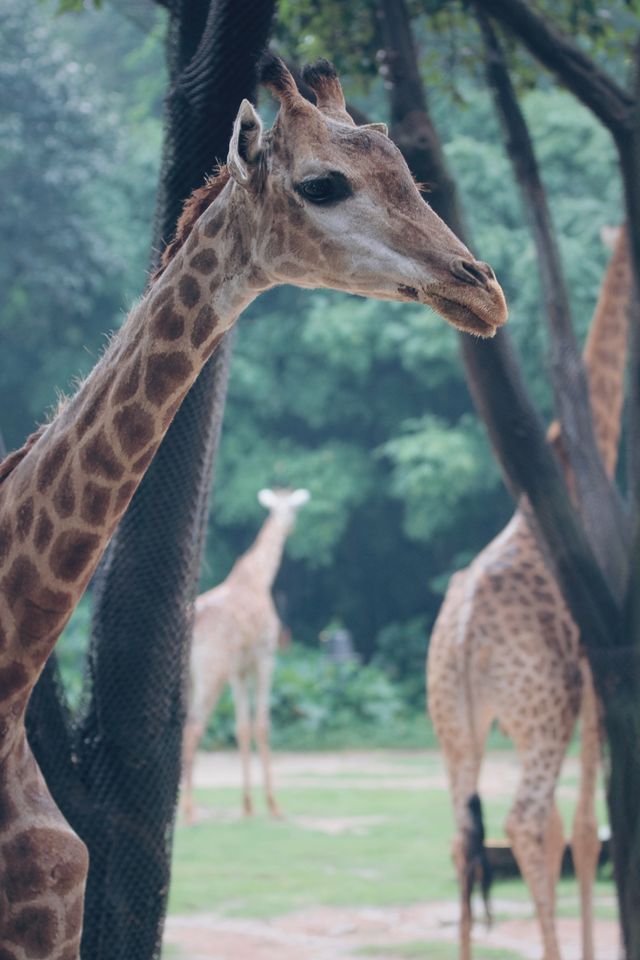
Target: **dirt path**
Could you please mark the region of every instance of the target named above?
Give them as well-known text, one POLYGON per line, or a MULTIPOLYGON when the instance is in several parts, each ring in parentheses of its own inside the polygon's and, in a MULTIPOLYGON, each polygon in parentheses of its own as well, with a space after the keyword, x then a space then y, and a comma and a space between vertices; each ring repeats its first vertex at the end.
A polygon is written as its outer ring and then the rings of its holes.
MULTIPOLYGON (((432 902, 394 908, 317 907, 266 919, 227 917, 213 913, 168 917, 166 929, 167 960, 274 960, 338 960, 366 955, 364 951, 375 951, 375 960, 403 960, 395 948, 413 945, 410 956, 428 959, 429 950, 414 952, 419 944, 456 943, 458 906, 453 902, 432 902)), ((318 754, 278 754, 275 761, 275 776, 280 787, 310 788, 319 786, 358 789, 399 789, 408 790, 446 789, 444 774, 435 754, 424 754, 425 763, 416 762, 416 753, 351 752, 318 754)), ((474 943, 503 951, 515 959, 535 960, 541 956, 539 933, 528 904, 494 898, 494 913, 500 918, 489 931, 479 922, 474 932, 474 943)), ((195 774, 198 787, 238 786, 238 760, 233 753, 200 756, 195 774)), ((484 795, 513 793, 519 771, 513 755, 507 753, 490 755, 484 767, 481 788, 484 795)), ((595 926, 597 960, 618 960, 618 924, 600 919, 595 926)), ((564 960, 581 960, 579 920, 560 917, 557 927, 564 960)), ((346 825, 322 820, 322 824, 305 823, 306 828, 340 832, 346 825)), ((569 757, 565 769, 573 780, 577 763, 569 757)))
MULTIPOLYGON (((210 914, 187 917, 170 917, 167 923, 165 942, 180 947, 178 956, 186 960, 338 960, 360 956, 362 948, 376 947, 375 960, 401 960, 393 946, 440 941, 455 944, 457 932, 457 906, 451 902, 416 905, 398 909, 364 908, 354 909, 318 908, 266 920, 225 918, 210 914)), ((488 932, 480 923, 474 934, 474 943, 510 952, 515 958, 539 958, 541 953, 536 925, 531 919, 515 916, 499 922, 488 932)), ((599 921, 596 930, 596 955, 599 960, 617 960, 617 924, 612 921, 599 921)), ((564 960, 580 960, 581 956, 578 920, 562 918, 557 923, 564 960)), ((502 913, 516 910, 513 903, 496 901, 495 907, 502 913)))

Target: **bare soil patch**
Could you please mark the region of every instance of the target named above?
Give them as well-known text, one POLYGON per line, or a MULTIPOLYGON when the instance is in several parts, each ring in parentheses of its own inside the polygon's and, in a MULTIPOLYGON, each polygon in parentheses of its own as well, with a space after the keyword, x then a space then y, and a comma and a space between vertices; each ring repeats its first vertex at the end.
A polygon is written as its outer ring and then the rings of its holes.
MULTIPOLYGON (((410 943, 457 942, 458 903, 445 901, 394 907, 317 907, 265 919, 230 917, 213 912, 168 917, 164 942, 176 951, 168 955, 180 960, 337 960, 367 955, 361 951, 374 948, 376 960, 402 960, 396 949, 410 943)), ((305 788, 338 786, 353 789, 394 789, 411 790, 446 789, 445 773, 433 761, 434 754, 425 754, 426 764, 416 763, 416 753, 356 752, 312 754, 278 754, 274 759, 274 775, 279 787, 305 788)), ((542 953, 537 924, 527 903, 499 899, 498 889, 493 901, 494 914, 500 917, 489 931, 480 921, 474 930, 474 942, 507 952, 516 960, 536 960, 542 953)), ((239 787, 239 760, 234 753, 200 755, 196 769, 196 784, 201 787, 239 787)), ((515 792, 519 768, 513 753, 488 755, 483 768, 481 791, 486 796, 515 792)), ((325 817, 299 816, 293 819, 301 829, 319 831, 328 835, 366 831, 385 821, 386 817, 365 816, 325 817)), ((595 931, 597 960, 617 960, 619 953, 618 924, 612 920, 597 920, 595 931)), ((581 960, 579 920, 572 918, 558 918, 558 931, 563 960, 581 960)), ((201 815, 236 820, 236 813, 202 809, 201 815)), ((577 778, 577 761, 568 757, 564 771, 577 778)))

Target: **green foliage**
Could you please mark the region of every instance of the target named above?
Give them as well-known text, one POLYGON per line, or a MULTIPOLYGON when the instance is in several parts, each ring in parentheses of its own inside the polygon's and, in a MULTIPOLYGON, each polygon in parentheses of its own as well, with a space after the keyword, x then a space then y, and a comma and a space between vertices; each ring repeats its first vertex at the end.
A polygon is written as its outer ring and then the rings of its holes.
POLYGON ((410 707, 418 711, 423 711, 425 707, 425 660, 428 638, 428 622, 426 616, 422 615, 403 622, 387 624, 377 635, 375 647, 376 653, 372 663, 383 671, 401 689, 404 702, 410 707))
MULTIPOLYGON (((289 542, 276 589, 287 601, 285 618, 299 641, 311 646, 330 618, 341 617, 366 661, 377 653, 386 672, 398 661, 394 682, 405 675, 415 686, 401 693, 417 704, 423 646, 451 571, 468 561, 494 534, 512 510, 465 387, 456 336, 434 313, 415 305, 373 302, 324 292, 282 288, 263 295, 240 320, 214 492, 203 588, 223 579, 237 555, 249 545, 265 515, 255 499, 259 487, 286 484, 308 487, 313 493, 289 542)), ((3 189, 0 330, 3 345, 2 428, 10 445, 18 443, 74 374, 84 373, 94 361, 107 332, 119 324, 121 310, 144 286, 161 139, 161 103, 165 85, 162 40, 165 20, 156 3, 123 6, 125 17, 110 3, 98 12, 86 7, 81 16, 54 17, 51 3, 20 10, 9 0, 0 0, 0 106, 0 185, 3 189)), ((462 196, 476 254, 494 266, 510 301, 510 329, 521 353, 528 385, 546 416, 553 414, 544 366, 546 348, 535 253, 489 97, 483 87, 475 24, 465 6, 435 1, 413 4, 415 34, 434 118, 462 196)), ((523 75, 523 105, 535 140, 559 238, 577 326, 586 331, 607 257, 598 236, 601 225, 620 222, 620 192, 615 153, 605 132, 573 99, 535 71, 533 83, 523 75)), ((386 90, 375 69, 377 27, 372 16, 373 2, 350 5, 288 0, 280 5, 279 50, 302 59, 329 53, 344 76, 347 96, 377 120, 388 114, 386 90)), ((580 39, 624 72, 624 55, 587 33, 588 15, 603 20, 603 4, 580 11, 580 39)), ((552 15, 563 25, 577 4, 565 0, 552 15)), ((614 21, 635 11, 617 0, 607 7, 614 21)))
MULTIPOLYGON (((148 123, 139 141, 130 137, 116 97, 106 94, 93 66, 89 48, 79 57, 69 43, 70 23, 46 17, 46 7, 19 6, 8 0, 0 0, 0 187, 4 198, 0 213, 0 234, 4 239, 0 270, 0 334, 3 344, 3 376, 0 385, 1 426, 9 446, 18 445, 56 398, 56 389, 67 389, 72 377, 85 374, 95 362, 107 333, 119 324, 124 301, 140 291, 143 284, 158 159, 159 136, 153 142, 148 123), (136 142, 144 143, 144 155, 135 155, 136 142)), ((103 18, 103 31, 115 15, 106 11, 77 18, 83 32, 93 26, 95 17, 103 18)))
MULTIPOLYGON (((272 742, 277 749, 319 749, 339 746, 424 744, 428 736, 422 706, 408 704, 403 687, 391 681, 379 666, 332 662, 323 652, 294 645, 278 657, 274 679, 271 702, 272 742)), ((210 748, 235 744, 232 698, 227 688, 209 724, 205 745, 210 748)))
POLYGON ((442 418, 427 414, 423 417, 410 420, 404 424, 402 433, 382 446, 379 450, 392 461, 394 467, 390 491, 404 503, 404 524, 408 537, 429 542, 435 535, 449 529, 451 516, 459 516, 468 504, 469 492, 472 485, 474 503, 497 490, 499 482, 498 471, 487 449, 486 441, 476 418, 467 413, 453 426, 442 418))

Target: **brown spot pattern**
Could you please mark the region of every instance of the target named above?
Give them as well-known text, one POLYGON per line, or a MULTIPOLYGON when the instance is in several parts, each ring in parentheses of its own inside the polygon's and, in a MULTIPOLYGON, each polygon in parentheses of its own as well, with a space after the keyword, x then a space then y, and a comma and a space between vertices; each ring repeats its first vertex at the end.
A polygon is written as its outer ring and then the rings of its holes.
POLYGON ((13 542, 12 524, 8 517, 4 517, 0 522, 0 563, 4 562, 8 556, 13 542))
POLYGON ((167 303, 159 312, 154 320, 153 325, 155 335, 160 339, 170 341, 174 341, 180 338, 184 331, 185 325, 184 318, 179 314, 171 303, 167 303))
POLYGON ((48 490, 60 472, 67 457, 70 449, 69 441, 63 437, 53 443, 52 447, 46 451, 41 460, 37 473, 37 487, 39 492, 44 492, 48 490))
POLYGON ((194 348, 201 346, 212 334, 218 322, 218 318, 212 307, 208 304, 204 304, 199 311, 192 329, 191 336, 191 343, 194 348))
POLYGON ((197 304, 201 296, 199 283, 194 276, 186 275, 180 279, 179 286, 179 297, 181 301, 186 307, 191 308, 197 304))
POLYGON ((50 957, 57 938, 59 922, 55 913, 51 910, 44 907, 29 906, 20 911, 10 924, 7 933, 7 938, 22 945, 29 960, 39 960, 50 957))
POLYGON ((197 253, 191 259, 189 264, 191 268, 201 273, 206 274, 213 272, 218 264, 218 259, 215 253, 212 249, 204 249, 197 253))
POLYGON ((104 522, 108 511, 111 495, 110 489, 89 480, 83 492, 81 506, 81 517, 91 525, 98 526, 104 522))
POLYGON ((0 699, 5 702, 23 687, 26 685, 29 679, 29 674, 24 664, 17 661, 13 661, 4 667, 0 668, 0 699))
POLYGON ((136 394, 140 385, 141 359, 139 354, 136 354, 129 364, 120 374, 117 380, 113 400, 116 405, 126 402, 136 394))
POLYGON ((87 432, 96 422, 105 402, 108 393, 111 387, 111 381, 105 383, 96 390, 85 410, 81 413, 76 422, 76 434, 80 440, 87 432))
POLYGON ((224 224, 226 218, 226 214, 224 210, 220 210, 211 217, 204 227, 204 235, 210 238, 217 235, 224 224))
POLYGON ((155 425, 152 416, 138 403, 132 403, 117 413, 114 419, 114 424, 120 445, 124 453, 130 458, 148 445, 153 438, 155 425))
POLYGON ((34 505, 33 498, 29 497, 18 506, 16 522, 16 533, 20 542, 23 542, 29 534, 33 523, 34 515, 34 505))
POLYGON ((110 481, 120 480, 124 471, 123 467, 115 455, 102 427, 82 450, 81 459, 83 468, 88 474, 101 477, 110 481))
POLYGON ((37 550, 41 551, 48 546, 51 540, 53 532, 53 524, 48 514, 44 508, 41 508, 39 512, 34 535, 34 544, 37 550))
POLYGON ((148 361, 145 379, 145 387, 146 395, 150 402, 158 406, 162 405, 178 388, 184 385, 192 371, 192 366, 186 354, 181 352, 173 353, 165 352, 152 355, 148 361))
POLYGON ((152 448, 135 461, 132 465, 132 470, 136 473, 142 473, 148 468, 156 452, 156 448, 152 446, 152 448))
POLYGON ((27 556, 21 555, 15 559, 6 575, 2 581, 2 589, 9 603, 13 607, 17 606, 21 599, 35 589, 38 583, 38 575, 36 567, 27 556))
POLYGON ((166 286, 155 294, 152 299, 150 306, 151 312, 155 314, 164 304, 173 299, 173 290, 171 286, 166 286))
POLYGON ((73 596, 70 592, 53 590, 43 586, 33 595, 24 599, 24 610, 21 627, 21 634, 28 639, 42 639, 50 636, 61 628, 61 621, 69 615, 73 606, 73 596))
POLYGON ((115 506, 118 511, 122 510, 130 500, 136 488, 136 483, 133 481, 126 481, 118 491, 116 497, 115 506))
POLYGON ((101 540, 97 535, 78 530, 63 531, 57 536, 51 550, 50 562, 53 573, 62 581, 71 583, 77 580, 90 564, 101 540))
POLYGON ((52 501, 58 515, 62 519, 68 518, 74 512, 76 500, 71 472, 68 468, 61 478, 53 495, 52 501))

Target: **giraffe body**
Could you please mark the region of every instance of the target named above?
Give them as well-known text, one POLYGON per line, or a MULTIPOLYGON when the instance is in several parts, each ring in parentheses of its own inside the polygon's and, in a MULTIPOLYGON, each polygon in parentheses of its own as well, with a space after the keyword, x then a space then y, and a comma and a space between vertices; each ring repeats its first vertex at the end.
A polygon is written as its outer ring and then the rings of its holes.
POLYGON ((275 58, 266 65, 263 79, 281 102, 274 128, 266 133, 252 105, 243 100, 233 129, 226 170, 193 198, 160 272, 83 385, 50 424, 0 467, 0 960, 78 960, 88 854, 54 806, 26 743, 23 720, 27 702, 45 661, 82 594, 106 546, 187 391, 225 333, 259 292, 280 283, 327 287, 384 298, 429 303, 455 326, 488 337, 506 320, 506 302, 490 267, 477 261, 422 200, 399 151, 378 128, 357 128, 345 111, 342 90, 331 65, 320 61, 305 77, 318 96, 318 107, 302 99, 285 64, 275 58), (54 851, 64 848, 64 868, 50 867, 54 851), (16 841, 28 852, 19 865, 16 841))
MULTIPOLYGON (((471 957, 470 854, 479 827, 471 814, 487 735, 494 720, 512 740, 521 761, 521 775, 506 827, 519 868, 531 892, 541 930, 545 960, 560 960, 555 927, 555 893, 564 847, 562 822, 555 803, 556 784, 577 718, 581 716, 581 778, 571 844, 580 888, 584 960, 593 960, 592 888, 599 851, 594 802, 600 755, 599 714, 590 668, 581 650, 579 632, 527 519, 528 506, 525 499, 507 526, 465 569, 453 575, 431 636, 427 664, 428 705, 447 766, 456 828, 453 850, 461 894, 460 958, 467 960, 471 957)), ((584 350, 597 443, 609 474, 615 470, 620 427, 631 277, 625 232, 621 230, 607 271, 584 350)), ((555 424, 549 429, 572 484, 569 466, 563 458, 560 432, 555 424)))
POLYGON ((246 815, 253 813, 249 770, 252 728, 261 757, 267 804, 272 815, 279 815, 272 784, 269 742, 269 699, 275 658, 282 626, 273 601, 271 589, 279 568, 286 539, 292 531, 297 511, 310 497, 306 490, 260 491, 259 500, 271 511, 252 547, 237 560, 229 575, 222 583, 197 598, 191 656, 191 685, 189 711, 183 740, 184 808, 187 821, 193 822, 192 776, 196 748, 204 733, 208 719, 226 683, 231 683, 236 716, 236 735, 241 754, 243 777, 243 806, 246 815), (253 683, 255 691, 255 720, 252 725, 249 688, 253 683))

